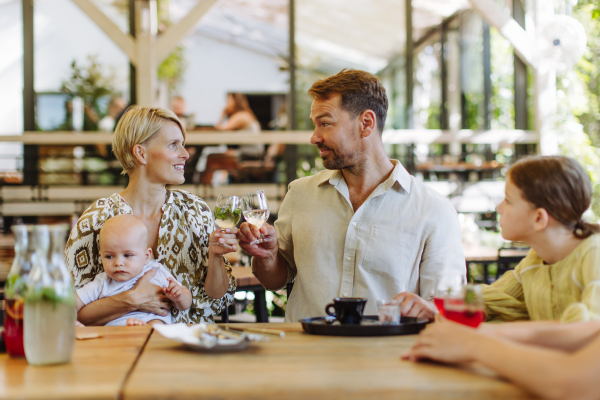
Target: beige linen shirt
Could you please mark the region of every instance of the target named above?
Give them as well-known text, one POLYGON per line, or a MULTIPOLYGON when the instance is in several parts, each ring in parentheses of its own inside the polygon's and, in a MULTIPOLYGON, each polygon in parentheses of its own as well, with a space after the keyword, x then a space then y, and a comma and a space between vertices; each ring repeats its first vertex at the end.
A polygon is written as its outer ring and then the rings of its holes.
POLYGON ((335 297, 367 297, 365 315, 377 315, 377 300, 390 299, 402 292, 409 291, 431 300, 436 277, 450 271, 467 274, 457 213, 448 200, 410 175, 398 161, 390 160, 395 166, 389 178, 378 186, 355 213, 351 204, 348 188, 340 170, 329 170, 292 182, 279 211, 276 227, 280 252, 288 263, 288 282, 296 280, 286 310, 286 321, 297 321, 303 318, 325 316, 325 307, 335 297))

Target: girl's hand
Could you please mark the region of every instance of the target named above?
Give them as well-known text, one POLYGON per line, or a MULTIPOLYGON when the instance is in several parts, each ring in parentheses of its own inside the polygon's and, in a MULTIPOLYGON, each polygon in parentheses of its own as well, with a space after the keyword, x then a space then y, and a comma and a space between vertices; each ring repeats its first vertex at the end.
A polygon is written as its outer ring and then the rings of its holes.
POLYGON ((228 228, 222 231, 219 227, 213 232, 209 238, 209 253, 219 256, 229 253, 237 251, 238 248, 236 235, 238 231, 236 227, 232 228, 228 228))
POLYGON ((182 300, 183 298, 183 290, 181 285, 176 281, 172 278, 169 277, 168 280, 169 281, 169 285, 163 289, 164 294, 172 301, 174 302, 178 302, 182 300))
POLYGON ((429 325, 420 333, 417 341, 410 350, 402 354, 402 358, 406 360, 417 361, 423 359, 428 359, 448 363, 464 363, 473 361, 475 348, 481 339, 485 339, 485 335, 481 334, 477 330, 445 319, 438 314, 435 323, 429 325))

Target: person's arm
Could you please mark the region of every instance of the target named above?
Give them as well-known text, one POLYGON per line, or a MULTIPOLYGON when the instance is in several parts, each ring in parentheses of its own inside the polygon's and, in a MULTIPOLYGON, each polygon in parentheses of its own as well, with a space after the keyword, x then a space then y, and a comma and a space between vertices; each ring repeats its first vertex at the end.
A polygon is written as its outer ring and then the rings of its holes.
POLYGON ((569 324, 562 324, 558 321, 537 321, 533 322, 489 323, 482 324, 478 329, 483 333, 494 335, 498 337, 525 344, 533 345, 571 352, 579 349, 590 343, 594 338, 600 335, 600 321, 585 322, 581 322, 569 324))
POLYGON ((294 183, 291 183, 279 209, 277 220, 274 227, 264 223, 259 230, 247 223, 242 224, 238 233, 240 247, 248 254, 253 256, 252 263, 253 273, 265 288, 272 290, 279 290, 295 278, 296 271, 292 233, 292 221, 294 214, 294 183), (251 245, 249 244, 259 237, 261 233, 266 237, 268 241, 251 245))
POLYGON ((523 286, 519 278, 521 267, 527 263, 527 257, 513 270, 508 271, 499 279, 490 285, 481 285, 482 292, 486 310, 486 317, 488 321, 493 319, 505 321, 528 320, 530 317, 525 301, 523 286))
POLYGON ((241 130, 247 128, 253 121, 253 119, 247 112, 241 111, 234 114, 224 123, 219 123, 214 127, 218 130, 241 130))
POLYGON ((182 285, 173 278, 169 277, 168 279, 169 283, 168 287, 164 289, 165 295, 170 299, 174 306, 176 308, 181 311, 184 311, 191 307, 192 301, 192 297, 191 293, 188 288, 182 285))
POLYGON ((573 266, 573 271, 572 278, 581 291, 580 301, 572 303, 566 308, 561 316, 561 322, 567 323, 583 321, 600 320, 600 249, 596 248, 592 248, 582 256, 579 265, 573 266))
POLYGON ((568 398, 587 399, 596 399, 600 388, 600 381, 596 378, 600 373, 600 363, 596 362, 600 354, 600 339, 597 335, 594 341, 576 353, 570 354, 560 351, 526 345, 487 335, 470 328, 439 318, 436 323, 426 328, 419 337, 418 341, 403 358, 412 360, 429 359, 449 363, 457 363, 478 362, 526 389, 546 399, 564 399, 568 398))
POLYGON ((229 228, 224 230, 216 229, 209 237, 208 264, 206 279, 204 283, 204 288, 207 295, 211 298, 216 299, 220 299, 227 293, 230 283, 223 256, 226 254, 237 250, 237 242, 236 238, 237 228, 229 228), (229 246, 223 246, 219 244, 226 244, 229 246))
POLYGON ((261 226, 260 230, 254 226, 244 222, 240 227, 237 237, 241 248, 252 257, 252 269, 254 274, 264 287, 270 290, 279 290, 286 284, 288 277, 288 273, 287 264, 279 252, 276 228, 265 223, 261 226), (253 241, 259 238, 261 233, 269 240, 263 243, 249 244, 253 241))
POLYGON ((107 297, 91 302, 79 310, 77 319, 85 325, 103 325, 130 312, 139 311, 156 314, 163 316, 167 316, 170 309, 170 303, 168 299, 164 294, 161 287, 155 285, 149 282, 157 271, 149 271, 137 281, 133 288, 129 290, 113 296, 107 297))
POLYGON ((81 300, 78 294, 76 292, 75 295, 75 306, 77 313, 82 307, 86 306, 85 305, 81 300))

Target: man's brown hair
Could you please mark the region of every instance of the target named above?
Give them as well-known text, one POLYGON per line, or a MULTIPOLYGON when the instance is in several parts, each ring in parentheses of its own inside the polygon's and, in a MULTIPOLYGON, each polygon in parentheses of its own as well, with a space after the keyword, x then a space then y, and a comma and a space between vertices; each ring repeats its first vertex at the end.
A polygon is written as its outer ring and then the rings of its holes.
POLYGON ((535 205, 536 207, 545 209, 553 218, 573 231, 576 237, 582 239, 600 232, 600 226, 583 221, 581 217, 591 204, 592 192, 591 180, 584 168, 574 159, 562 156, 536 156, 526 158, 514 164, 509 170, 507 175, 511 180, 522 192, 524 199, 535 205))
POLYGON ((318 81, 314 83, 308 92, 313 99, 326 100, 337 94, 341 94, 341 106, 345 110, 354 118, 369 109, 375 113, 377 121, 377 127, 380 133, 383 132, 388 108, 388 100, 385 89, 382 84, 379 78, 365 71, 349 69, 345 69, 335 75, 318 81))

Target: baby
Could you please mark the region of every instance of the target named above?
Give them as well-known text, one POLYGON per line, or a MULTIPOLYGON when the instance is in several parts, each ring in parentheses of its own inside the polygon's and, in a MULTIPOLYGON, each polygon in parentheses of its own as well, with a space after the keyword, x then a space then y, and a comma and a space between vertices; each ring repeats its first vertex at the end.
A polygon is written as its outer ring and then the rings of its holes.
MULTIPOLYGON (((77 311, 89 303, 102 298, 112 296, 131 289, 140 278, 147 272, 154 269, 156 273, 150 282, 163 288, 163 292, 171 301, 174 307, 182 311, 187 310, 192 304, 192 295, 188 288, 181 285, 164 266, 155 260, 151 259, 152 249, 147 247, 148 237, 147 229, 141 220, 132 215, 123 214, 107 219, 100 232, 99 245, 99 251, 104 272, 97 275, 93 281, 76 290, 76 307, 77 311)), ((150 323, 172 323, 171 314, 164 317, 156 314, 138 311, 134 311, 107 323, 106 326, 143 325, 150 323)))

